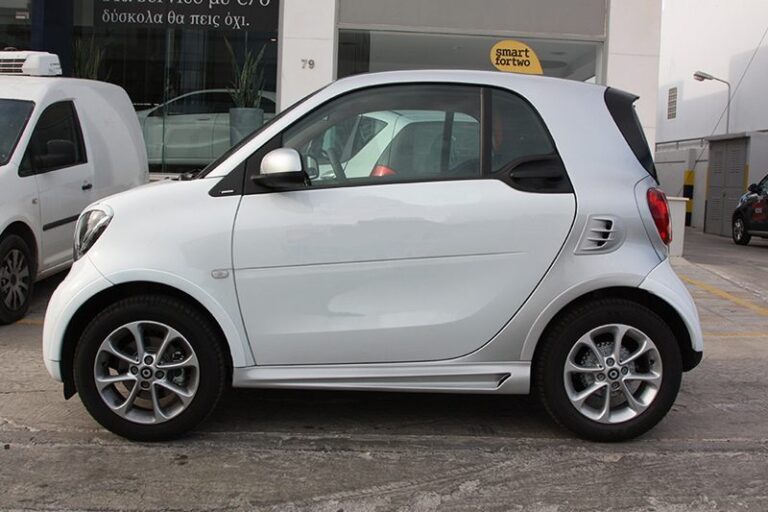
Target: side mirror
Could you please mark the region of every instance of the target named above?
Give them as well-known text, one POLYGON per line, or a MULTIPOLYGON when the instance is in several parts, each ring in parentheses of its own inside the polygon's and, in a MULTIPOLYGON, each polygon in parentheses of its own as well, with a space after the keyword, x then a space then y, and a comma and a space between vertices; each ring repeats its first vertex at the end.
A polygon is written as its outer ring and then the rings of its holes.
POLYGON ((275 189, 288 188, 293 188, 297 186, 308 184, 308 177, 303 168, 302 160, 300 154, 295 149, 289 148, 280 148, 267 153, 262 160, 259 174, 254 175, 250 178, 256 183, 266 187, 275 189))
POLYGON ((753 184, 755 183, 749 185, 748 190, 750 193, 757 194, 759 193, 759 190, 757 184, 753 184))

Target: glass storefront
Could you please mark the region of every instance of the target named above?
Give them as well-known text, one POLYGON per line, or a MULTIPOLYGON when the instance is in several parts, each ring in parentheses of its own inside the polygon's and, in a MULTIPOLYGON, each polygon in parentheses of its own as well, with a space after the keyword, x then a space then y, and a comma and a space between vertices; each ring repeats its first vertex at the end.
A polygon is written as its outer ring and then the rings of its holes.
POLYGON ((94 4, 94 0, 75 0, 75 47, 74 62, 86 62, 99 51, 102 57, 98 75, 101 79, 120 84, 128 93, 136 108, 145 140, 151 171, 178 172, 202 168, 226 151, 233 144, 230 131, 230 108, 240 107, 233 98, 238 78, 249 71, 243 69, 245 58, 255 61, 249 80, 260 83, 261 99, 256 106, 253 99, 248 106, 263 109, 262 122, 275 115, 278 46, 277 41, 278 6, 276 0, 257 2, 246 9, 233 4, 225 8, 206 1, 197 7, 193 1, 177 7, 162 6, 131 8, 131 4, 94 4))
POLYGON ((34 30, 44 34, 60 20, 41 20, 46 11, 61 11, 63 2, 69 2, 68 11, 73 19, 71 36, 58 49, 67 75, 98 79, 118 84, 126 90, 136 109, 146 143, 150 170, 157 172, 181 172, 202 168, 226 151, 237 140, 275 115, 276 108, 279 0, 253 0, 230 2, 190 0, 176 3, 90 0, 0 0, 0 47, 26 49, 34 47, 34 30), (241 106, 258 107, 262 112, 231 133, 230 109, 241 106), (237 80, 244 80, 256 94, 237 103, 232 93, 239 88, 237 80), (251 65, 243 67, 248 58, 251 65))
MULTIPOLYGON (((171 3, 147 0, 0 0, 0 47, 31 48, 62 23, 58 18, 41 23, 40 11, 66 13, 68 31, 47 47, 60 54, 66 73, 113 82, 124 88, 133 102, 144 135, 151 172, 181 172, 200 169, 218 157, 248 131, 275 116, 277 95, 279 0, 177 0, 171 3), (234 119, 229 110, 238 105, 232 95, 247 59, 253 65, 245 78, 258 84, 260 114, 240 128, 240 117, 234 119)), ((441 34, 438 25, 424 33, 413 27, 395 30, 368 30, 364 15, 347 21, 337 32, 337 77, 380 71, 429 68, 495 70, 491 51, 503 40, 514 39, 537 54, 544 75, 582 81, 594 81, 599 74, 603 44, 596 36, 594 41, 461 34, 453 29, 441 34)), ((344 3, 348 9, 360 7, 356 2, 344 3)))
POLYGON ((0 49, 13 48, 28 48, 31 40, 31 29, 29 4, 28 0, 2 0, 0 3, 0 49))
MULTIPOLYGON (((338 78, 360 73, 408 69, 463 69, 496 70, 490 58, 490 52, 494 45, 508 37, 358 30, 339 30, 338 78)), ((581 81, 593 80, 597 74, 599 53, 602 43, 545 39, 514 38, 526 44, 534 51, 540 60, 544 75, 581 81)))

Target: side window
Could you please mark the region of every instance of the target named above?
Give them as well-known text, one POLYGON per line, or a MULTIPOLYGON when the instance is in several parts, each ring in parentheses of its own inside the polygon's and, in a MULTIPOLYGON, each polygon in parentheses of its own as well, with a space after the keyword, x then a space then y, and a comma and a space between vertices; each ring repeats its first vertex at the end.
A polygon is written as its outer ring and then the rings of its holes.
POLYGON ((316 185, 359 184, 378 183, 384 181, 405 181, 479 177, 481 173, 480 156, 480 88, 457 85, 433 85, 429 84, 378 87, 355 92, 330 102, 288 129, 283 136, 283 146, 297 149, 302 156, 306 168, 316 185))
POLYGON ((528 157, 549 155, 556 152, 546 129, 538 115, 526 101, 516 95, 493 89, 492 96, 492 114, 491 145, 492 151, 491 168, 494 173, 503 170, 509 165, 528 157))
POLYGON ((82 134, 74 105, 70 100, 51 105, 46 109, 38 120, 32 135, 20 168, 20 174, 25 175, 46 172, 85 163, 87 161, 82 134))
POLYGON ((767 176, 759 183, 758 187, 760 195, 768 195, 768 176, 767 176))
MULTIPOLYGON (((172 116, 177 115, 197 115, 223 113, 228 113, 230 108, 234 107, 234 103, 229 94, 225 92, 201 92, 187 95, 179 98, 168 103, 165 108, 165 113, 172 116)), ((158 109, 158 111, 162 115, 163 109, 158 109)))

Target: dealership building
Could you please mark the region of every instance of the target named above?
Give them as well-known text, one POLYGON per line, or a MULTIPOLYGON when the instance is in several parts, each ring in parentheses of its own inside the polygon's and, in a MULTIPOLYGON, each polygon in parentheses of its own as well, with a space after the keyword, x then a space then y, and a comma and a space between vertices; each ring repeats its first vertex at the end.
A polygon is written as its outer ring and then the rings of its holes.
MULTIPOLYGON (((542 75, 605 84, 638 94, 638 113, 651 145, 655 141, 662 0, 152 0, 0 0, 0 47, 45 50, 60 54, 65 72, 70 74, 89 63, 98 62, 98 78, 124 86, 137 110, 161 129, 158 143, 145 128, 146 144, 171 144, 161 137, 183 132, 186 141, 201 139, 200 129, 208 123, 222 122, 229 109, 227 92, 233 81, 233 60, 242 62, 246 52, 261 56, 264 94, 261 105, 268 117, 337 78, 365 72, 424 68, 493 70, 503 69, 491 50, 504 43, 531 50, 522 57, 536 57, 542 75), (188 114, 182 124, 180 114, 188 114)), ((171 165, 168 148, 162 150, 155 167, 163 170, 171 165)), ((214 159, 217 149, 198 154, 199 159, 214 159)))

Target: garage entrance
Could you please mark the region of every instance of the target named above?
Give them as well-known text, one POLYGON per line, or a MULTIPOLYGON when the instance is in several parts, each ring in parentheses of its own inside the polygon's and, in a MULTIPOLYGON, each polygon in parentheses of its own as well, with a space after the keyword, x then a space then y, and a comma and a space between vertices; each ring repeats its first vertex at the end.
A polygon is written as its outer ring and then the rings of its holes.
POLYGON ((747 162, 748 138, 743 138, 710 141, 710 162, 708 174, 708 182, 705 223, 704 230, 708 233, 724 236, 731 236, 731 216, 737 205, 740 197, 746 189, 746 166, 747 162))

